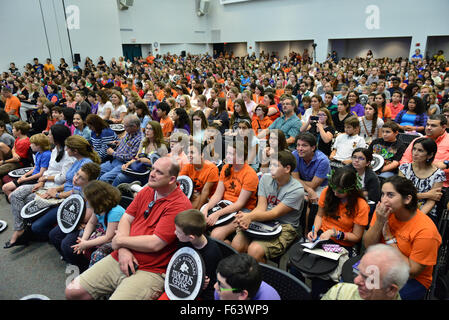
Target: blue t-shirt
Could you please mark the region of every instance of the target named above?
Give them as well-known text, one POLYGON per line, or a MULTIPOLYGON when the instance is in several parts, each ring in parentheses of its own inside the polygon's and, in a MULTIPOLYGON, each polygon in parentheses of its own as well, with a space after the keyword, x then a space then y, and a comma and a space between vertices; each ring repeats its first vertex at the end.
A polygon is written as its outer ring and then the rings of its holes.
POLYGON ((417 116, 416 114, 410 114, 404 113, 406 114, 403 114, 400 125, 402 126, 406 126, 406 125, 410 126, 414 126, 415 125, 415 121, 417 116))
POLYGON ((37 174, 40 172, 41 168, 46 168, 48 169, 51 156, 51 151, 49 150, 42 152, 37 152, 35 156, 35 168, 32 174, 33 175, 37 174))
POLYGON ((297 150, 295 150, 291 153, 295 156, 297 162, 297 166, 293 172, 298 172, 301 180, 308 181, 312 181, 314 176, 325 179, 321 185, 322 187, 327 186, 328 182, 327 176, 330 172, 330 166, 328 157, 324 153, 319 150, 316 150, 314 156, 308 165, 303 159, 304 158, 299 157, 297 150))
POLYGON ((90 142, 91 138, 91 131, 87 126, 83 128, 83 131, 82 131, 77 128, 76 127, 73 134, 75 135, 78 135, 83 137, 88 141, 90 142))
POLYGON ((93 161, 89 158, 82 158, 82 159, 75 161, 70 169, 67 171, 66 176, 66 181, 64 185, 64 192, 71 191, 73 188, 73 178, 80 168, 86 163, 92 162, 93 161))
MULTIPOLYGON (((107 221, 108 223, 115 222, 119 222, 121 218, 125 211, 125 209, 119 205, 115 206, 117 207, 112 208, 109 212, 107 216, 107 221)), ((105 216, 103 213, 102 215, 96 214, 97 219, 99 224, 100 223, 106 232, 107 226, 104 221, 105 216)))
POLYGON ((294 115, 289 118, 285 121, 285 116, 282 116, 276 119, 276 120, 267 128, 271 130, 274 129, 279 129, 283 131, 287 140, 288 138, 292 137, 296 137, 299 134, 302 123, 300 119, 299 119, 297 115, 294 115))

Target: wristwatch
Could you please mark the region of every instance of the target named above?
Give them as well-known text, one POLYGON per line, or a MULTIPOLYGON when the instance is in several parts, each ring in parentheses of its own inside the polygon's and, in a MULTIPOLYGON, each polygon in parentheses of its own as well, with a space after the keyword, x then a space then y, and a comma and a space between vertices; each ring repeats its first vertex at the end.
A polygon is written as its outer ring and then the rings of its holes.
POLYGON ((60 199, 60 194, 58 191, 55 196, 57 199, 60 199))
POLYGON ((449 160, 444 160, 443 162, 445 165, 447 170, 448 168, 449 170, 449 160))
POLYGON ((397 242, 396 238, 393 238, 385 242, 387 245, 396 244, 397 242))

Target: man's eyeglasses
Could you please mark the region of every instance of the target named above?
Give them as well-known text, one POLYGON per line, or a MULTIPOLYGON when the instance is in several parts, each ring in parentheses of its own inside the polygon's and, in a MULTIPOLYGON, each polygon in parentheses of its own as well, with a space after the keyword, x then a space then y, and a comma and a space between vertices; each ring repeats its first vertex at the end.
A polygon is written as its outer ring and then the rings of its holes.
POLYGON ((243 289, 235 288, 224 288, 222 283, 219 281, 217 281, 218 285, 218 290, 221 292, 241 292, 242 290, 243 289))
POLYGON ((151 210, 155 203, 154 199, 153 201, 150 202, 147 209, 144 213, 144 218, 147 219, 149 215, 151 210))

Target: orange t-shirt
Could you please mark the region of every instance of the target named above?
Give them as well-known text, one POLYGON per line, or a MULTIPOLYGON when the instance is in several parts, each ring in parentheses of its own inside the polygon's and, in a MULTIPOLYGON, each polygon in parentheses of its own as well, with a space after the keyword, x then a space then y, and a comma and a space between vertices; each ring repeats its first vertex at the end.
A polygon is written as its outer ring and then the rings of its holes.
POLYGON ((6 99, 4 111, 8 113, 13 110, 14 110, 14 115, 17 115, 15 116, 20 117, 19 113, 19 109, 21 105, 21 103, 19 99, 15 96, 11 96, 11 97, 6 99))
MULTIPOLYGON (((382 119, 383 121, 384 119, 384 117, 391 119, 392 119, 392 113, 390 107, 387 105, 386 104, 385 111, 385 116, 384 116, 381 108, 378 108, 378 118, 382 119)), ((394 121, 394 118, 393 119, 394 121)))
POLYGON ((255 170, 245 163, 244 167, 239 171, 234 171, 234 167, 231 168, 231 173, 229 177, 225 177, 226 170, 229 165, 224 166, 221 171, 219 180, 224 182, 225 190, 223 199, 230 201, 234 203, 237 201, 242 189, 248 191, 252 192, 250 197, 245 206, 245 208, 251 210, 255 208, 257 204, 257 198, 256 194, 259 180, 255 170))
POLYGON ((215 191, 219 178, 219 172, 217 166, 213 163, 205 159, 203 166, 200 170, 196 170, 193 164, 188 163, 182 167, 179 176, 185 175, 190 177, 194 184, 194 190, 199 193, 201 193, 203 188, 206 183, 210 182, 214 183, 214 185, 210 192, 211 196, 215 191))
MULTIPOLYGON (((334 228, 339 231, 346 232, 352 232, 355 224, 362 226, 367 226, 368 224, 369 214, 370 208, 368 204, 365 199, 359 198, 355 210, 353 217, 348 216, 347 213, 346 204, 340 203, 337 214, 338 220, 323 215, 322 220, 321 230, 324 232, 334 228)), ((329 188, 328 186, 321 194, 320 198, 318 203, 319 207, 324 208, 325 204, 325 198, 329 188)), ((352 246, 355 244, 353 242, 338 240, 332 237, 332 240, 339 244, 343 246, 352 246)))
POLYGON ((174 124, 171 118, 167 116, 165 119, 160 118, 160 123, 164 137, 169 137, 172 132, 173 132, 174 128, 174 124))
MULTIPOLYGON (((404 222, 397 220, 395 213, 389 214, 388 223, 392 235, 396 238, 398 247, 401 253, 412 260, 418 263, 426 266, 424 270, 414 278, 428 289, 431 285, 433 268, 437 261, 438 249, 442 241, 441 237, 433 221, 425 214, 418 209, 414 217, 408 221, 404 222)), ((374 212, 370 226, 374 225, 377 218, 376 212, 374 212)), ((382 235, 381 242, 386 243, 382 235)))
POLYGON ((252 123, 252 127, 256 135, 258 135, 259 130, 262 130, 268 128, 273 122, 270 117, 266 116, 263 120, 258 119, 260 118, 254 117, 253 116, 252 123))
POLYGON ((230 99, 228 99, 227 102, 227 108, 228 112, 233 113, 234 111, 234 102, 230 99))
POLYGON ((275 97, 280 98, 284 93, 284 89, 276 89, 275 97))
POLYGON ((155 57, 151 55, 147 57, 146 60, 148 63, 153 64, 154 63, 155 57))
POLYGON ((277 118, 279 118, 281 116, 280 111, 277 105, 275 104, 271 105, 270 104, 269 108, 275 108, 277 111, 278 112, 268 117, 274 122, 277 118))
POLYGON ((253 93, 252 100, 258 104, 262 104, 263 102, 263 98, 265 97, 261 96, 257 97, 255 93, 254 95, 253 93))
POLYGON ((161 103, 163 99, 164 99, 165 95, 165 94, 163 90, 158 90, 160 91, 156 93, 156 97, 158 101, 159 100, 161 103))

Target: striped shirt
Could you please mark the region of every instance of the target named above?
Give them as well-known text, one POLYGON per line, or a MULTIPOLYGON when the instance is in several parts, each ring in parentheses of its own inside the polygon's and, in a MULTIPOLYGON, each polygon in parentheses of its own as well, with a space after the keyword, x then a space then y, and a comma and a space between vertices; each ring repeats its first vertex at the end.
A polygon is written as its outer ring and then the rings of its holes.
POLYGON ((115 132, 109 128, 104 128, 99 136, 93 130, 91 133, 91 143, 93 148, 99 155, 102 161, 108 156, 107 151, 109 147, 109 143, 113 141, 118 140, 118 138, 115 132))
POLYGON ((126 133, 125 137, 121 140, 119 146, 113 154, 113 157, 118 160, 123 162, 127 162, 131 160, 137 153, 139 149, 140 143, 144 136, 142 131, 138 130, 137 132, 131 135, 128 133, 126 133))

